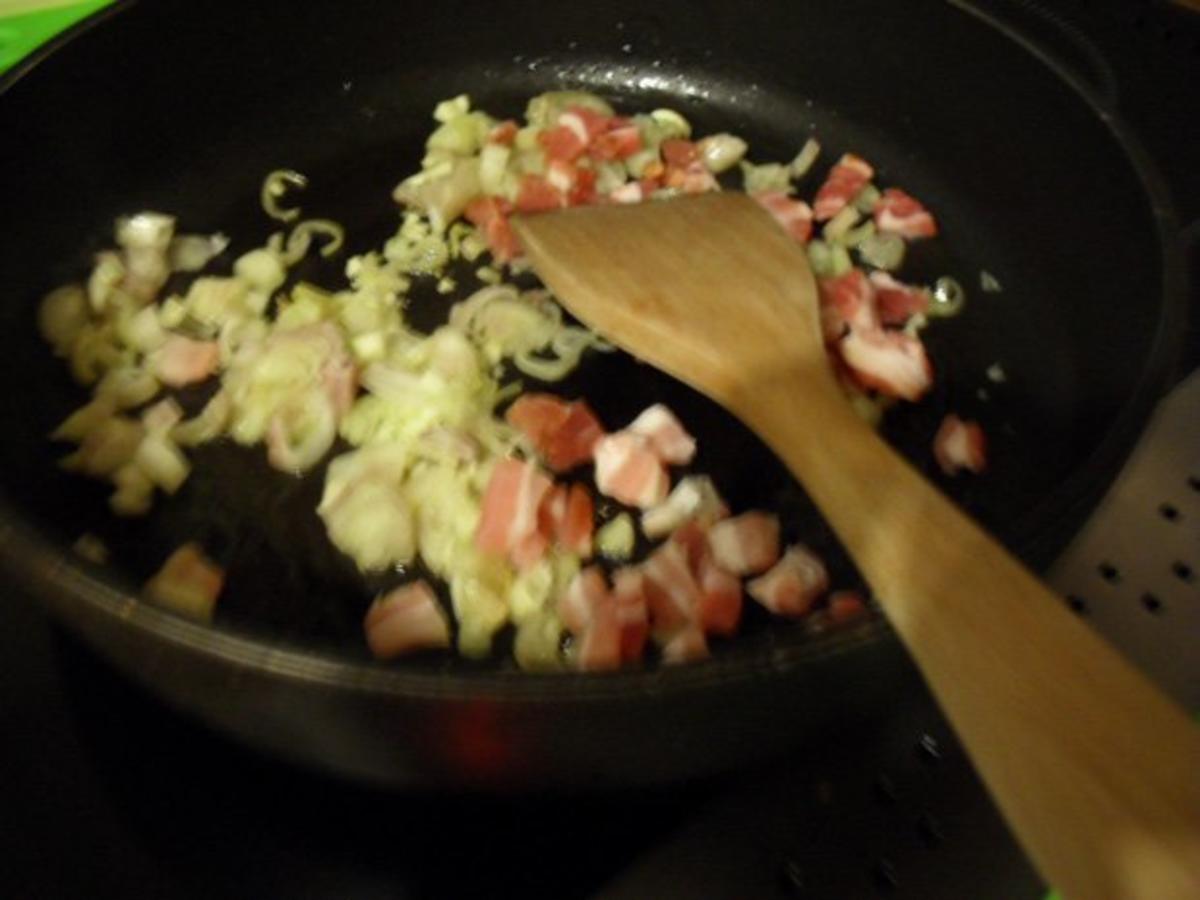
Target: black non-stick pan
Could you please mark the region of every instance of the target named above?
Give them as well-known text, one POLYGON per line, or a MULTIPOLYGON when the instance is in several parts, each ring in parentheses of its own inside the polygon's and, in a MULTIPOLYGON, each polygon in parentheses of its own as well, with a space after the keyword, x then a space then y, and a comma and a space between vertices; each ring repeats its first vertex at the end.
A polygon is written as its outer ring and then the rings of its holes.
MULTIPOLYGON (((936 210, 945 236, 918 248, 905 273, 916 280, 951 274, 969 288, 967 311, 926 333, 939 380, 930 399, 892 412, 884 430, 900 449, 1031 563, 1050 560, 1115 473, 1172 370, 1185 300, 1172 211, 1148 160, 1115 116, 1085 54, 1081 74, 998 19, 967 2, 635 3, 444 2, 438 5, 361 0, 340 4, 144 2, 120 5, 19 78, 10 76, 0 100, 0 193, 6 214, 0 256, 5 302, 0 306, 1 554, 9 576, 41 593, 52 610, 121 668, 212 723, 276 753, 347 773, 388 781, 509 786, 646 782, 712 772, 812 739, 838 717, 869 716, 885 702, 904 655, 881 620, 834 632, 756 619, 704 664, 599 675, 535 675, 443 657, 377 665, 363 649, 359 622, 370 595, 350 564, 330 548, 314 512, 321 473, 301 481, 269 471, 260 452, 208 447, 184 490, 145 521, 118 524, 106 516, 103 489, 59 472, 45 435, 82 397, 35 334, 34 311, 42 293, 83 273, 119 214, 150 208, 177 214, 187 231, 226 230, 238 252, 260 243, 270 227, 256 204, 263 174, 285 165, 309 175, 306 211, 346 223, 355 253, 374 245, 396 228, 390 188, 418 164, 433 104, 463 91, 496 115, 519 115, 527 98, 546 89, 584 86, 632 110, 668 105, 682 110, 701 131, 732 130, 749 138, 755 160, 789 159, 810 134, 821 139, 827 161, 852 149, 936 210), (137 586, 178 543, 200 538, 231 573, 215 626, 198 626, 136 601, 137 586), (991 439, 992 470, 982 478, 946 480, 935 471, 928 443, 949 410, 981 419, 991 439), (74 558, 67 548, 87 530, 114 546, 114 564, 101 570, 74 558), (978 290, 983 269, 1001 282, 1001 294, 978 290), (992 384, 984 373, 998 362, 1008 380, 992 384)), ((846 587, 857 579, 803 495, 758 440, 708 401, 626 356, 589 360, 564 390, 586 394, 606 421, 617 425, 654 399, 670 403, 701 438, 697 468, 712 473, 736 508, 767 505, 783 512, 787 532, 821 549, 846 587)), ((335 286, 345 257, 304 274, 335 286)), ((414 314, 429 325, 446 303, 432 295, 414 314)))

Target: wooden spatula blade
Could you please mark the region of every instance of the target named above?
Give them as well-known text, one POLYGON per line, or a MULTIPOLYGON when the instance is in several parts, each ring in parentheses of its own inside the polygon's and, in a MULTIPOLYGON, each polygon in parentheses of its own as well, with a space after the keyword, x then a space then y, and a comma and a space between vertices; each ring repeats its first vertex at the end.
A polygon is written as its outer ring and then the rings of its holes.
POLYGON ((743 194, 721 193, 627 206, 589 207, 515 219, 514 226, 527 255, 544 282, 579 319, 639 357, 725 403, 759 378, 778 377, 778 367, 812 363, 818 355, 821 368, 826 366, 821 348, 815 286, 804 249, 790 238, 760 206, 743 194))

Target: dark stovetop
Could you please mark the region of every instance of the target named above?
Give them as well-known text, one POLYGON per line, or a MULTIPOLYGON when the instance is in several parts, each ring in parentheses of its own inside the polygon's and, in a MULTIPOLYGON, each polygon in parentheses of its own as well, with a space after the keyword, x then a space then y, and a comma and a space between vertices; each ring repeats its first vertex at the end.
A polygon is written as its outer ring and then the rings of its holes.
MULTIPOLYGON (((791 897, 1037 898, 1043 894, 1039 880, 1009 836, 914 672, 903 702, 883 722, 822 736, 778 766, 704 783, 633 794, 496 798, 401 794, 367 789, 289 768, 218 737, 129 684, 51 624, 31 601, 12 591, 0 604, 0 778, 0 897, 160 897, 414 898, 475 896, 760 898, 791 897)), ((1169 180, 1184 222, 1200 222, 1200 99, 1200 28, 1185 15, 1152 3, 1064 2, 1057 13, 1096 43, 1111 66, 1123 115, 1139 130, 1169 180)), ((1076 41, 1050 28, 1052 48, 1088 59, 1076 41)), ((1191 366, 1200 361, 1200 340, 1192 340, 1191 366)), ((1200 225, 1191 226, 1190 237, 1200 243, 1200 225)))

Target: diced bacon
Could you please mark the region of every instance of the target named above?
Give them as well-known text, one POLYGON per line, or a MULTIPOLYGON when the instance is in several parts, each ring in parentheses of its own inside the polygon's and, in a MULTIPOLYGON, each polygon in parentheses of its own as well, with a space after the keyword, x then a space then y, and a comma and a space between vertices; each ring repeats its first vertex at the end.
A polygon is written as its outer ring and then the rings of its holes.
POLYGON ((831 170, 826 181, 818 191, 814 204, 814 218, 819 222, 827 221, 837 215, 855 198, 874 176, 874 170, 867 162, 852 154, 845 154, 831 170))
POLYGON ((695 143, 682 139, 669 139, 661 142, 660 151, 664 164, 670 168, 685 169, 702 158, 695 143))
POLYGON ((513 144, 519 129, 517 122, 513 120, 506 120, 494 126, 489 133, 486 139, 488 143, 510 146, 513 144))
POLYGON ((196 543, 190 542, 181 546, 171 554, 162 567, 145 585, 145 593, 158 604, 186 616, 205 621, 211 620, 216 602, 224 584, 224 571, 210 560, 196 543))
POLYGON ((924 288, 905 284, 896 280, 891 274, 881 271, 871 272, 870 280, 875 290, 875 305, 880 320, 886 325, 903 326, 914 314, 924 314, 929 308, 929 292, 924 288))
POLYGON ((586 558, 592 555, 592 545, 594 506, 590 494, 582 484, 577 483, 570 486, 556 485, 544 500, 540 514, 540 530, 545 536, 549 537, 562 548, 581 557, 586 558))
POLYGON ((649 631, 648 610, 644 574, 639 568, 625 567, 614 571, 612 594, 616 604, 616 615, 620 636, 621 659, 625 661, 636 661, 642 658, 649 631))
POLYGON ((890 188, 884 191, 874 207, 874 220, 879 231, 896 234, 909 240, 936 236, 939 231, 934 217, 920 202, 900 189, 890 188))
POLYGON ((539 529, 539 511, 546 495, 552 488, 552 482, 531 463, 513 459, 502 459, 495 464, 482 500, 481 517, 475 539, 477 547, 484 552, 508 556, 520 567, 526 567, 539 559, 546 548, 546 541, 539 529))
POLYGON ((364 621, 365 636, 372 654, 378 659, 390 659, 415 650, 448 647, 452 638, 447 617, 431 587, 423 579, 401 586, 378 598, 367 611, 364 621))
POLYGON ((566 205, 566 194, 544 177, 533 174, 525 174, 520 178, 515 206, 519 213, 533 213, 549 211, 561 208, 566 205))
POLYGON ((695 161, 685 167, 667 166, 664 182, 667 187, 677 189, 687 194, 698 194, 718 190, 719 184, 716 178, 702 161, 695 161))
POLYGON ((809 241, 813 228, 813 211, 807 203, 793 198, 783 191, 762 191, 752 195, 754 200, 767 210, 791 237, 799 243, 804 244, 809 241))
POLYGON ((596 138, 591 144, 588 151, 590 156, 599 161, 606 161, 623 160, 639 152, 643 146, 639 129, 634 125, 627 125, 609 131, 596 138))
POLYGON ((155 376, 165 385, 176 388, 203 381, 212 375, 219 366, 220 354, 217 341, 200 341, 172 334, 153 355, 155 376))
POLYGON ((566 510, 569 493, 567 485, 555 484, 545 496, 539 509, 539 532, 550 537, 556 535, 566 518, 566 510))
POLYGON ((922 342, 917 338, 899 331, 861 331, 854 329, 839 344, 843 359, 853 372, 857 380, 863 387, 876 390, 887 395, 910 401, 916 401, 932 387, 932 369, 922 342))
POLYGON ((546 168, 545 181, 563 195, 569 195, 576 183, 578 170, 573 164, 558 160, 550 160, 546 168))
POLYGON ((647 537, 654 539, 667 535, 689 522, 697 522, 705 527, 728 515, 728 509, 709 476, 687 476, 678 483, 663 503, 645 512, 641 518, 642 528, 647 537))
POLYGON ((579 668, 585 672, 612 671, 618 669, 622 663, 621 646, 621 631, 617 616, 616 604, 611 595, 607 595, 595 613, 589 627, 579 640, 576 661, 579 668))
POLYGON ((507 263, 520 254, 521 250, 518 240, 508 220, 509 204, 501 198, 481 196, 476 198, 466 207, 465 217, 480 229, 495 260, 500 263, 507 263))
POLYGON ((716 564, 731 574, 741 576, 761 574, 773 566, 779 558, 780 548, 780 524, 776 516, 761 511, 752 511, 715 523, 708 531, 708 545, 716 564))
POLYGON ((608 591, 602 571, 597 566, 590 566, 580 571, 572 580, 558 601, 557 612, 565 628, 577 637, 582 635, 590 624, 595 607, 599 605, 608 591))
POLYGON ((953 414, 947 414, 944 419, 934 439, 933 446, 935 458, 945 474, 952 476, 963 470, 978 474, 986 470, 986 437, 981 426, 976 421, 965 421, 953 414))
POLYGON ((603 437, 594 446, 596 484, 601 493, 627 505, 645 509, 658 505, 666 497, 669 485, 669 476, 662 462, 647 439, 639 435, 626 431, 603 437))
POLYGON ((746 588, 751 597, 773 613, 784 616, 799 617, 808 613, 817 599, 828 587, 828 574, 822 561, 803 545, 790 546, 779 562, 765 574, 749 582, 746 588))
POLYGON ((550 394, 531 393, 520 396, 509 408, 505 414, 506 421, 529 438, 540 456, 553 471, 560 472, 566 471, 591 459, 595 445, 604 435, 603 427, 589 406, 583 401, 568 402, 550 394))
POLYGON ((735 633, 740 622, 743 605, 743 591, 739 579, 723 568, 712 558, 706 558, 701 561, 697 581, 701 596, 697 612, 697 617, 703 631, 708 634, 731 636, 735 633))
POLYGON ((711 556, 707 539, 707 532, 708 524, 693 520, 686 523, 676 530, 670 537, 670 542, 679 546, 683 551, 690 571, 694 577, 698 577, 703 562, 711 556))
POLYGON ((696 622, 702 594, 691 570, 686 547, 678 541, 668 541, 656 550, 642 565, 650 619, 655 637, 662 643, 678 630, 696 622))
POLYGON ((577 666, 584 671, 606 671, 619 668, 622 658, 622 632, 616 599, 610 594, 600 570, 595 567, 590 567, 577 574, 558 603, 559 615, 565 626, 576 638, 574 659, 577 666))
POLYGON ((596 191, 595 187, 597 175, 594 169, 580 167, 576 171, 574 184, 568 196, 568 205, 573 206, 586 205, 596 201, 596 191))
POLYGON ((705 635, 698 625, 691 625, 676 632, 662 647, 662 657, 665 664, 674 665, 701 660, 709 656, 709 651, 705 635))
POLYGON ((611 191, 608 196, 614 202, 622 204, 634 204, 642 202, 647 194, 641 183, 635 181, 631 181, 611 191))
POLYGON ((828 343, 833 343, 845 335, 848 329, 874 332, 879 326, 875 305, 874 286, 861 269, 853 269, 843 275, 833 279, 824 279, 819 282, 819 295, 823 334, 828 343))
POLYGON ((865 617, 869 611, 864 598, 856 591, 844 590, 831 593, 828 602, 828 612, 830 622, 835 625, 841 625, 865 617))
POLYGON ((662 404, 654 404, 639 414, 626 429, 648 439, 654 451, 665 464, 686 465, 692 461, 696 450, 696 441, 685 429, 682 424, 669 408, 662 404))
POLYGON ((567 124, 561 124, 542 131, 538 136, 538 140, 545 152, 548 159, 557 159, 572 163, 581 156, 588 146, 588 139, 585 133, 581 135, 579 130, 567 124))
POLYGON ((570 107, 559 116, 558 124, 567 126, 589 143, 609 130, 614 122, 614 117, 610 117, 584 106, 575 105, 570 107))

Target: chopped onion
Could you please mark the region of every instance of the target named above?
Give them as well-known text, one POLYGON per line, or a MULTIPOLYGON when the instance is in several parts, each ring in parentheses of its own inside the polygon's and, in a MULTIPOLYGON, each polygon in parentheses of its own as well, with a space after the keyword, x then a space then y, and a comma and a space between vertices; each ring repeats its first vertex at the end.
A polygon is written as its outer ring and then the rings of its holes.
POLYGON ((116 515, 124 517, 134 517, 146 515, 152 508, 154 485, 138 466, 131 463, 124 466, 113 475, 113 481, 116 489, 109 499, 110 507, 116 515))
POLYGON ((89 532, 85 532, 75 542, 72 546, 73 551, 82 558, 96 565, 103 565, 107 564, 109 556, 108 548, 101 538, 89 532))
POLYGON ((500 144, 486 144, 480 154, 479 180, 482 191, 490 195, 498 195, 502 193, 504 177, 512 154, 511 148, 500 144))
POLYGON ((151 482, 168 494, 176 493, 190 473, 190 466, 185 456, 165 432, 153 432, 146 435, 140 444, 134 457, 134 463, 146 476, 151 482))
POLYGON ((623 512, 596 531, 596 547, 599 554, 607 559, 618 561, 624 561, 632 557, 635 547, 636 535, 634 521, 629 513, 623 512))
POLYGON ((325 523, 331 541, 340 550, 352 558, 362 571, 381 571, 390 567, 411 562, 416 552, 415 532, 412 510, 399 487, 373 478, 365 478, 345 488, 333 501, 324 498, 318 512, 325 523))
POLYGON ((833 277, 839 277, 849 272, 853 267, 853 263, 846 248, 840 244, 835 243, 830 245, 831 273, 833 277))
MULTIPOLYGON (((249 252, 238 258, 234 264, 234 274, 252 288, 270 294, 283 285, 286 280, 286 268, 279 255, 265 248, 261 248, 249 252)), ((304 223, 293 232, 295 236, 304 223)))
POLYGON ((68 356, 72 346, 88 322, 89 318, 87 295, 81 285, 71 284, 59 288, 46 295, 39 306, 38 315, 39 332, 58 356, 68 356))
POLYGON ((149 434, 170 432, 183 418, 183 409, 174 398, 169 397, 160 401, 153 406, 143 411, 141 417, 142 423, 149 434))
POLYGON ((468 94, 461 94, 449 100, 441 101, 434 107, 433 118, 440 123, 444 123, 467 113, 470 109, 470 99, 468 94))
POLYGON ((876 234, 876 227, 873 221, 868 220, 857 227, 849 230, 842 236, 839 242, 844 246, 851 249, 857 248, 865 241, 876 234))
POLYGON ((959 281, 947 276, 938 279, 935 283, 930 299, 928 314, 933 317, 950 317, 959 314, 966 303, 966 294, 959 281))
POLYGON ((880 191, 872 184, 867 184, 858 194, 853 201, 853 205, 864 215, 872 215, 874 211, 875 206, 881 197, 880 191))
POLYGON ((131 409, 145 404, 159 393, 161 386, 154 374, 141 367, 128 365, 111 368, 95 387, 96 397, 111 397, 118 409, 131 409))
POLYGON ((108 477, 132 461, 146 432, 140 423, 131 419, 116 416, 102 421, 86 433, 78 450, 60 461, 62 468, 97 477, 108 477))
POLYGON ((264 180, 260 194, 262 207, 268 216, 282 222, 291 222, 300 217, 301 211, 299 207, 287 209, 280 207, 279 202, 291 188, 300 189, 307 187, 308 179, 300 173, 292 170, 282 169, 270 172, 264 180))
POLYGON ((742 161, 748 149, 747 143, 739 137, 726 133, 719 133, 702 138, 697 144, 697 148, 706 167, 715 174, 722 173, 742 161))
POLYGON ((839 243, 843 243, 842 239, 845 235, 859 220, 862 216, 854 206, 850 205, 844 208, 831 219, 824 227, 823 236, 826 241, 839 243))
POLYGON ((272 418, 267 433, 268 459, 272 466, 279 470, 299 474, 303 473, 320 461, 332 446, 337 434, 336 416, 331 403, 321 388, 293 397, 279 407, 272 418))
POLYGON ((507 586, 501 576, 467 570, 463 572, 456 572, 450 579, 451 598, 456 618, 459 624, 457 645, 460 653, 469 658, 484 658, 491 652, 492 640, 497 631, 508 622, 507 586))
POLYGON ((550 91, 532 98, 527 105, 525 116, 530 126, 537 129, 544 128, 556 123, 559 117, 568 107, 577 106, 589 109, 605 116, 613 115, 613 108, 605 101, 594 94, 581 91, 550 91))
POLYGON ((656 109, 650 113, 650 117, 659 131, 662 140, 673 139, 690 139, 692 132, 691 125, 682 115, 672 109, 656 109))
POLYGON ((321 256, 328 258, 337 253, 344 244, 344 228, 339 224, 330 220, 310 219, 299 223, 288 237, 281 261, 285 266, 291 267, 300 261, 308 252, 314 237, 319 236, 327 238, 327 242, 320 250, 321 256))
POLYGON ((176 425, 171 431, 171 437, 179 444, 185 446, 195 446, 214 439, 223 434, 231 413, 232 405, 228 392, 222 390, 215 394, 196 417, 176 425))
POLYGON ((95 265, 87 283, 87 294, 92 310, 98 313, 104 312, 113 294, 124 280, 126 272, 125 265, 118 253, 106 251, 96 255, 95 265))
POLYGON ((900 236, 889 233, 876 233, 865 239, 857 246, 857 251, 862 262, 873 267, 887 271, 894 271, 900 268, 905 257, 906 247, 904 240, 900 236))
POLYGON ((213 259, 222 253, 229 246, 229 238, 220 232, 210 235, 181 235, 173 239, 169 248, 169 255, 170 266, 173 271, 191 273, 200 271, 213 259))
POLYGON ((82 442, 89 432, 105 421, 116 415, 117 405, 115 398, 108 396, 95 396, 89 403, 75 411, 50 434, 52 440, 78 443, 82 442))
POLYGON ((158 349, 166 340, 168 336, 160 321, 159 314, 153 305, 142 308, 132 315, 119 321, 117 326, 120 338, 127 345, 143 354, 148 354, 158 349))
POLYGON ((545 611, 527 619, 518 625, 514 639, 513 654, 519 666, 525 671, 555 671, 563 666, 560 650, 563 627, 556 614, 551 611, 545 611))
POLYGON ((746 192, 751 194, 769 191, 781 191, 791 193, 791 180, 792 174, 789 167, 778 163, 771 163, 756 165, 744 161, 739 164, 743 175, 743 185, 746 192))
POLYGON ((992 274, 985 270, 981 270, 980 275, 980 284, 983 291, 989 293, 1000 293, 1003 289, 997 278, 992 274))
POLYGON ((816 139, 809 138, 796 156, 788 166, 792 179, 800 179, 808 173, 819 157, 821 150, 820 145, 816 139))
POLYGON ((203 621, 211 621, 217 600, 224 585, 224 571, 206 556, 196 543, 188 543, 178 548, 167 560, 159 571, 145 584, 144 591, 148 598, 157 604, 185 616, 203 621))
POLYGON ((457 160, 448 172, 435 178, 426 178, 424 173, 405 180, 395 190, 393 196, 397 202, 413 207, 426 213, 435 231, 441 233, 462 214, 469 202, 480 193, 479 159, 474 158, 457 160))
POLYGON ((827 278, 833 276, 833 263, 830 245, 819 239, 810 242, 806 248, 810 266, 815 276, 819 278, 827 278))

